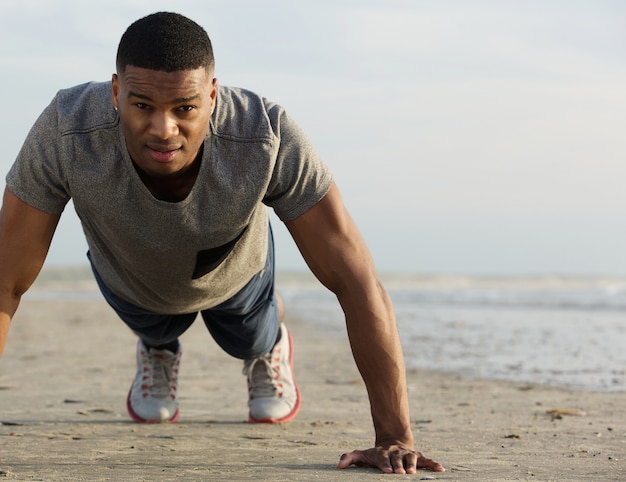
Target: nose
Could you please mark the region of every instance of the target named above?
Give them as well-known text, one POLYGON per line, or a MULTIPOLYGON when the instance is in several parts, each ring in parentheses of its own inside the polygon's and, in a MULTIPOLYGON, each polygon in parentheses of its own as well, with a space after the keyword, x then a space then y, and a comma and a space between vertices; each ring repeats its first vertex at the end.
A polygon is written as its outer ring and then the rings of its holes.
POLYGON ((152 115, 150 127, 150 134, 155 137, 161 139, 169 139, 178 135, 178 125, 175 118, 167 113, 162 113, 156 112, 152 115))

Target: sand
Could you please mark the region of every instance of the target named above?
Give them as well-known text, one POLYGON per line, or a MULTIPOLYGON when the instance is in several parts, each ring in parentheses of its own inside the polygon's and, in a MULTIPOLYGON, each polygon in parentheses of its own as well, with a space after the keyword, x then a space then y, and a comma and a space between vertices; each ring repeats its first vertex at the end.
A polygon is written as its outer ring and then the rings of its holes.
POLYGON ((559 480, 626 481, 626 394, 575 391, 511 382, 471 380, 437 372, 409 371, 408 376, 416 448, 447 467, 445 474, 420 471, 415 475, 384 475, 375 469, 352 468, 339 472, 335 467, 341 453, 371 446, 373 435, 366 394, 355 367, 344 335, 326 334, 308 322, 286 317, 296 343, 295 366, 304 404, 296 421, 282 425, 252 425, 247 423, 246 390, 241 363, 222 353, 199 322, 183 336, 182 371, 179 384, 181 422, 169 425, 141 425, 132 423, 125 412, 125 398, 134 373, 135 338, 102 300, 24 300, 14 320, 5 354, 0 363, 0 477, 10 480, 152 480, 269 480, 273 481, 316 480, 418 480, 427 476, 450 481, 559 480), (579 415, 547 414, 551 409, 576 409, 585 412, 579 415))

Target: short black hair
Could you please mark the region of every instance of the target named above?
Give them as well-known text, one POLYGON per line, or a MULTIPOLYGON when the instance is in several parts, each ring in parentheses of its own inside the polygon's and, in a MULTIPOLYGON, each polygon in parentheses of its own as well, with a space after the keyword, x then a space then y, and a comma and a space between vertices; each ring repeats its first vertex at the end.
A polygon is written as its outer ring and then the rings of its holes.
POLYGON ((184 16, 176 13, 166 12, 158 12, 142 18, 130 25, 121 38, 118 48, 116 62, 118 73, 122 73, 128 65, 154 70, 169 72, 184 70, 193 70, 203 67, 211 70, 214 66, 214 60, 211 42, 207 33, 200 25, 184 16))

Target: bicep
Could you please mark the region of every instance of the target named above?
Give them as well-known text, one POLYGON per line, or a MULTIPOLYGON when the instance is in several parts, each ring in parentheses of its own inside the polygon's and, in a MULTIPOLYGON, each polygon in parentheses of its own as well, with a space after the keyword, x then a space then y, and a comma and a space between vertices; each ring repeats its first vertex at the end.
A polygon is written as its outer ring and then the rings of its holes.
POLYGON ((21 292, 25 291, 32 283, 39 272, 47 254, 53 235, 59 220, 60 216, 43 212, 29 205, 13 194, 10 190, 5 188, 2 208, 0 212, 0 273, 3 288, 21 292))
POLYGON ((344 205, 338 188, 334 183, 324 198, 318 203, 306 212, 286 225, 307 264, 316 277, 329 289, 338 294, 344 290, 354 286, 357 282, 375 278, 374 265, 369 251, 356 225, 344 205))

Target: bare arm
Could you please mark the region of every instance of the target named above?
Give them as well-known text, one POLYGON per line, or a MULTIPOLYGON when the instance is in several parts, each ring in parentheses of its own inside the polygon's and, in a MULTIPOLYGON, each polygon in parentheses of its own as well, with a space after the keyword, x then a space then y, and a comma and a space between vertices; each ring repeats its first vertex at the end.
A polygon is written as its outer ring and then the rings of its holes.
POLYGON ((369 251, 355 224, 343 204, 338 188, 334 184, 327 195, 315 206, 301 216, 286 224, 309 267, 319 280, 336 295, 343 310, 353 355, 365 383, 369 396, 376 437, 374 449, 344 454, 338 467, 344 468, 352 464, 376 466, 385 472, 412 473, 419 467, 444 470, 439 464, 413 451, 413 436, 411 431, 404 362, 392 304, 376 273, 375 267, 369 251))
POLYGON ((46 256, 60 216, 48 214, 38 210, 23 202, 10 191, 5 189, 2 208, 0 212, 0 358, 6 343, 11 320, 17 308, 22 295, 32 284, 40 271, 46 256))

